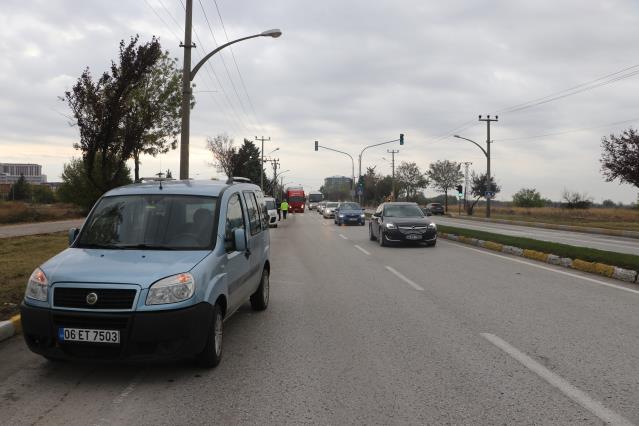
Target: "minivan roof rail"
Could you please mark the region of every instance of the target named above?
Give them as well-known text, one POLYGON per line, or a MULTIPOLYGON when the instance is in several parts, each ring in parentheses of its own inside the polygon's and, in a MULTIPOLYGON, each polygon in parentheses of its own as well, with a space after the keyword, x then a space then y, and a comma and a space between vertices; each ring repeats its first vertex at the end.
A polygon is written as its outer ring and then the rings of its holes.
POLYGON ((226 182, 227 184, 242 183, 252 183, 250 179, 245 177, 230 177, 226 182))

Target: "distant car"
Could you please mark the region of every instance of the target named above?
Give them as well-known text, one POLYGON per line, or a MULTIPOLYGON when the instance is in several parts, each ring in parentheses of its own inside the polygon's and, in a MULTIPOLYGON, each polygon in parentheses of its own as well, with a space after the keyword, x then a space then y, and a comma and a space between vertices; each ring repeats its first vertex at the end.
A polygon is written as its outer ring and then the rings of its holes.
POLYGON ((335 211, 334 219, 334 223, 340 226, 343 225, 352 224, 364 226, 365 224, 365 217, 364 210, 358 203, 350 202, 344 202, 339 204, 338 208, 335 211))
POLYGON ((276 227, 278 226, 277 219, 277 213, 276 200, 272 197, 264 197, 264 200, 266 208, 268 213, 269 219, 269 227, 276 227))
POLYGON ((437 239, 437 229, 435 224, 429 219, 425 217, 422 211, 416 203, 402 202, 389 202, 380 205, 372 216, 369 225, 369 239, 373 241, 377 240, 380 246, 386 246, 392 243, 424 243, 428 246, 435 246, 437 239))
POLYGON ((430 210, 428 208, 424 207, 420 207, 420 208, 422 211, 422 213, 426 216, 431 216, 432 214, 430 210))
POLYGON ((445 210, 443 205, 439 203, 430 203, 426 205, 426 209, 430 211, 432 215, 443 215, 445 214, 445 210))
POLYGON ((339 203, 337 202, 326 202, 326 203, 322 210, 322 214, 324 218, 334 218, 335 213, 334 212, 337 207, 338 207, 339 203))
POLYGON ((323 210, 326 204, 326 201, 322 201, 318 203, 316 208, 318 213, 321 214, 323 214, 323 210))

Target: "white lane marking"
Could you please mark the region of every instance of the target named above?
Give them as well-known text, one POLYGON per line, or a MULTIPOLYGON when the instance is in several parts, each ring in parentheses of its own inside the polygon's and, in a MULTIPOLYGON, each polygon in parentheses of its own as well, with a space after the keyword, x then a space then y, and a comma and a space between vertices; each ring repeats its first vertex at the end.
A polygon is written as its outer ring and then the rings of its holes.
POLYGON ((558 375, 552 372, 527 355, 495 335, 487 333, 481 333, 481 336, 506 353, 560 391, 569 398, 589 411, 606 423, 616 425, 632 425, 632 423, 620 415, 610 410, 584 392, 570 384, 570 383, 558 375))
POLYGON ((424 291, 424 289, 420 286, 405 276, 395 269, 389 266, 385 266, 386 269, 402 280, 410 285, 416 290, 420 291, 424 291))
POLYGON ((340 237, 345 240, 349 240, 348 239, 345 235, 341 234, 339 234, 340 237))
POLYGON ((127 396, 133 392, 141 380, 144 371, 142 371, 136 375, 128 385, 113 401, 114 405, 121 404, 125 400, 127 396))
POLYGON ((541 269, 587 281, 600 285, 637 294, 639 294, 639 291, 631 289, 618 285, 609 283, 591 278, 568 272, 558 270, 515 258, 510 258, 510 257, 477 249, 471 247, 467 247, 461 244, 453 244, 459 247, 480 253, 497 257, 514 262, 524 264, 541 269))
POLYGON ((363 253, 367 255, 370 255, 370 252, 369 252, 358 245, 354 245, 354 247, 361 251, 363 253))

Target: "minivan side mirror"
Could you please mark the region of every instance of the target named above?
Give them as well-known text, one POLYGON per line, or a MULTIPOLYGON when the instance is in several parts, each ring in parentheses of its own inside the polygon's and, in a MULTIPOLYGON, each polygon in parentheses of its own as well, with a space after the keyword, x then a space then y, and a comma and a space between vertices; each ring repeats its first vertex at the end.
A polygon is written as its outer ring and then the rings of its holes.
POLYGON ((69 246, 71 246, 77 237, 79 232, 79 228, 70 228, 68 234, 68 240, 69 246))
POLYGON ((246 251, 247 246, 246 243, 245 230, 241 228, 238 228, 233 231, 234 236, 235 250, 238 251, 242 252, 246 251))

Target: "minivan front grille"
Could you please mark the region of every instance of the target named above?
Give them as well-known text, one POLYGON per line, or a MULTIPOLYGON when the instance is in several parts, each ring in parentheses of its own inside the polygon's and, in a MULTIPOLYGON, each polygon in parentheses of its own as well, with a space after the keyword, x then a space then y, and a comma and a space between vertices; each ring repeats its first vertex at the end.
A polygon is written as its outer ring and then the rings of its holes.
POLYGON ((131 309, 136 295, 136 290, 132 289, 78 288, 62 287, 55 287, 53 301, 55 307, 73 308, 99 310, 104 309, 131 309), (97 299, 92 305, 89 301, 97 299), (88 296, 93 293, 91 297, 88 296))

